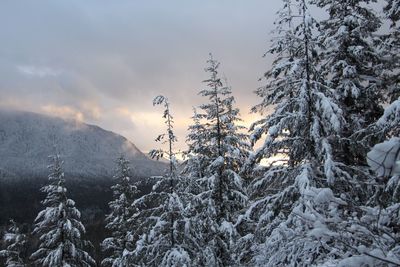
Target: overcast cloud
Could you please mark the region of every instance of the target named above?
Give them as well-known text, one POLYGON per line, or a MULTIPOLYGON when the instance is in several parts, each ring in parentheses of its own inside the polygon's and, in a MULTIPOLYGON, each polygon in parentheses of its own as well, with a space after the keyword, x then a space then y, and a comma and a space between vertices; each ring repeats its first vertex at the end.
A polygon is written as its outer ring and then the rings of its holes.
POLYGON ((183 147, 185 133, 193 105, 198 105, 202 101, 196 94, 203 86, 201 82, 207 77, 203 70, 210 51, 221 61, 221 70, 226 76, 232 86, 243 116, 248 121, 254 121, 254 115, 249 115, 250 107, 259 102, 253 91, 260 85, 258 79, 269 65, 268 59, 261 57, 268 48, 275 13, 281 4, 279 0, 252 0, 158 1, 54 0, 28 1, 2 0, 0 4, 0 107, 32 111, 79 119, 119 133, 130 139, 142 150, 147 151, 157 145, 152 141, 161 130, 161 107, 152 107, 152 98, 160 94, 169 97, 176 120, 176 128, 180 141, 179 148, 183 147))

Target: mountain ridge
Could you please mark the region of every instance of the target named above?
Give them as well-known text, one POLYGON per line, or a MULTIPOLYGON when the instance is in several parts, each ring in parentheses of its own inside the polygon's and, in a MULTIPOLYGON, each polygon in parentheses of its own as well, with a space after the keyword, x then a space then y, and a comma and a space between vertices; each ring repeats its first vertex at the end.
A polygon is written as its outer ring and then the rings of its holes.
POLYGON ((133 175, 139 177, 160 175, 165 168, 165 163, 155 161, 150 159, 138 149, 136 145, 123 136, 95 125, 58 117, 26 111, 0 109, 0 165, 0 179, 14 179, 30 177, 47 177, 48 156, 55 153, 54 143, 64 162, 64 170, 67 176, 73 178, 103 178, 112 177, 115 169, 115 161, 122 153, 130 161, 133 175))

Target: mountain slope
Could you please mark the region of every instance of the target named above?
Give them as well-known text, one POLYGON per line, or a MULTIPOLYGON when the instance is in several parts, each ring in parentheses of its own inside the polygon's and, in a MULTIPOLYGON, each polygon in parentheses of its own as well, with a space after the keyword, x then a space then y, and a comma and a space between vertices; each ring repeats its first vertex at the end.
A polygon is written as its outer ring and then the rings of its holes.
POLYGON ((47 177, 48 155, 54 153, 54 144, 64 160, 64 168, 67 179, 80 178, 103 178, 112 177, 115 167, 115 160, 122 152, 131 162, 133 173, 139 177, 158 175, 163 171, 165 165, 160 162, 156 162, 148 158, 132 143, 125 138, 119 135, 96 126, 83 123, 29 112, 0 110, 0 179, 14 179, 30 177, 47 177))

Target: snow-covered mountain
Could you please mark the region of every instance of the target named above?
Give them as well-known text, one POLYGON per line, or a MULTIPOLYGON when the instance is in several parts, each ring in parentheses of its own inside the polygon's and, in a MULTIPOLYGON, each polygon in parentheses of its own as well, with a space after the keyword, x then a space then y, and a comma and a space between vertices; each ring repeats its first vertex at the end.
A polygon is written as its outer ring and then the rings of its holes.
POLYGON ((122 152, 131 161, 133 173, 139 176, 159 175, 163 171, 165 164, 154 161, 145 156, 135 145, 122 136, 95 126, 76 121, 63 119, 29 112, 0 110, 0 179, 14 179, 30 177, 47 177, 48 155, 54 153, 54 144, 64 160, 64 170, 67 177, 101 178, 112 177, 115 166, 115 160, 122 152))

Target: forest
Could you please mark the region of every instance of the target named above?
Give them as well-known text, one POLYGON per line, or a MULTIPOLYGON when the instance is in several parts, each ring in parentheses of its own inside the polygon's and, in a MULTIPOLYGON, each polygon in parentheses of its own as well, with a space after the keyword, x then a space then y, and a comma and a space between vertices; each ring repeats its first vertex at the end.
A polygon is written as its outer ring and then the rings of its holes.
POLYGON ((105 257, 97 263, 90 252, 93 245, 85 237, 85 227, 74 201, 69 198, 62 167, 63 157, 55 152, 50 158, 48 184, 41 189, 45 196, 42 207, 33 224, 33 233, 24 233, 13 220, 3 235, 0 253, 6 266, 110 266, 115 267, 138 266, 350 266, 400 266, 400 54, 400 0, 385 0, 381 11, 370 0, 282 0, 282 7, 277 14, 271 48, 265 53, 274 57, 271 67, 262 76, 263 86, 254 90, 260 101, 250 109, 254 113, 262 116, 247 129, 243 125, 233 92, 222 72, 223 65, 210 53, 204 69, 209 78, 203 81, 203 88, 198 91, 204 102, 194 108, 186 138, 187 150, 181 153, 173 147, 177 140, 174 130, 174 108, 167 96, 158 95, 152 103, 165 121, 165 132, 155 135, 159 147, 149 153, 150 158, 167 160, 168 167, 164 175, 151 177, 152 189, 144 195, 132 176, 129 162, 122 154, 117 160, 109 212, 105 218, 107 237, 100 243, 105 257), (313 18, 315 9, 324 9, 328 13, 325 19, 313 18), (31 255, 24 253, 29 238, 34 249, 31 255))

